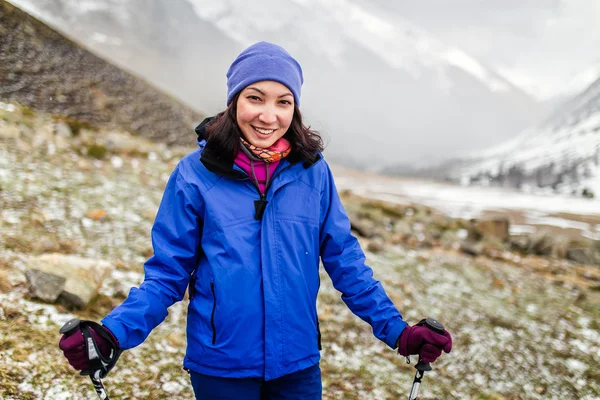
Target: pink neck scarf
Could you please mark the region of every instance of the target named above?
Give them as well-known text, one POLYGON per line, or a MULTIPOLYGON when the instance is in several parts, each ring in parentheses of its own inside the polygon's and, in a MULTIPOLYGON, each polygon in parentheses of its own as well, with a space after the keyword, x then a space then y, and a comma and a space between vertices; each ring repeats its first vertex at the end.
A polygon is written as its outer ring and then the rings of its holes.
POLYGON ((261 194, 264 194, 273 173, 282 159, 290 153, 291 149, 290 141, 282 138, 266 149, 259 148, 250 144, 242 138, 242 145, 251 152, 252 158, 243 149, 235 155, 234 163, 244 170, 248 175, 259 187, 261 194), (246 142, 251 147, 246 146, 246 142))

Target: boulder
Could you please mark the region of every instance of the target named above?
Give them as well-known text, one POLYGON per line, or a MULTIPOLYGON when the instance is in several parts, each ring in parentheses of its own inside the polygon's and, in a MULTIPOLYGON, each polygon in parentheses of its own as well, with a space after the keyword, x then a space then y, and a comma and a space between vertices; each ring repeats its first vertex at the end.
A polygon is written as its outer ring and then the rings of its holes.
POLYGON ((412 233, 412 229, 410 224, 406 221, 400 220, 394 223, 392 228, 392 232, 399 234, 405 235, 409 235, 412 233))
POLYGON ((105 279, 108 275, 111 269, 111 265, 107 262, 102 260, 85 258, 73 255, 67 255, 55 253, 51 253, 30 259, 30 266, 34 269, 66 279, 63 291, 61 292, 58 300, 68 308, 83 308, 96 296, 105 279))
POLYGON ((593 241, 592 241, 588 249, 588 254, 590 258, 590 263, 600 265, 600 242, 599 240, 595 240, 593 241))
POLYGON ((510 222, 509 222, 508 218, 498 217, 500 218, 482 219, 471 219, 468 229, 468 235, 467 239, 470 241, 478 241, 486 237, 498 239, 505 242, 509 237, 510 222))
POLYGON ((367 246, 367 250, 370 252, 374 253, 378 253, 382 252, 385 248, 384 244, 380 239, 376 239, 371 241, 370 241, 367 246))
POLYGON ((510 249, 522 252, 526 252, 529 247, 530 241, 530 239, 528 235, 515 235, 510 237, 509 241, 510 249))
POLYGON ((552 255, 555 243, 553 237, 548 233, 543 231, 539 231, 529 236, 529 244, 527 249, 527 253, 544 256, 552 255))
POLYGON ((351 229, 355 231, 359 236, 366 238, 373 238, 378 237, 385 241, 387 241, 390 235, 385 225, 379 221, 375 221, 370 219, 364 218, 360 218, 351 220, 351 229))
POLYGON ((39 269, 31 269, 26 271, 25 275, 29 286, 29 291, 32 297, 48 303, 54 303, 63 291, 65 286, 66 278, 64 277, 38 270, 39 269))
POLYGON ((357 232, 357 234, 363 237, 367 238, 371 238, 375 236, 376 227, 374 222, 368 219, 362 218, 355 218, 351 220, 351 229, 357 232))
POLYGON ((589 257, 588 252, 586 248, 568 248, 566 254, 566 258, 577 263, 582 264, 592 264, 592 259, 589 257))
POLYGON ((484 253, 484 243, 480 242, 468 241, 466 241, 460 244, 460 250, 464 253, 474 256, 478 256, 484 253))

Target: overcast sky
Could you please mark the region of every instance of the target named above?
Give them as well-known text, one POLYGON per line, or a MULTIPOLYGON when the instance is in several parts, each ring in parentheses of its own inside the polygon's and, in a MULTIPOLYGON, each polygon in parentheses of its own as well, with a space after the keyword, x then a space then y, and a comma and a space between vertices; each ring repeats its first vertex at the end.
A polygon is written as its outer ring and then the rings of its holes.
POLYGON ((440 37, 445 43, 456 45, 499 70, 505 77, 540 99, 547 99, 560 94, 565 90, 579 91, 600 75, 600 0, 425 0, 421 1, 365 0, 365 6, 371 2, 394 11, 398 15, 407 18, 440 37))

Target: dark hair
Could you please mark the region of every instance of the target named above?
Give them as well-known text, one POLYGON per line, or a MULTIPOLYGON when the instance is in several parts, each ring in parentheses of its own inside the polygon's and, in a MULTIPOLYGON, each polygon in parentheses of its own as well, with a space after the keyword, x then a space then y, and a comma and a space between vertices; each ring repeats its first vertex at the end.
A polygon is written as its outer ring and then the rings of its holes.
MULTIPOLYGON (((240 93, 237 93, 233 98, 228 107, 223 111, 217 114, 214 119, 206 127, 206 134, 207 144, 216 149, 217 151, 233 155, 239 151, 241 143, 239 139, 242 133, 237 124, 236 113, 237 115, 237 103, 240 93)), ((323 151, 324 147, 323 141, 320 135, 317 131, 311 129, 303 124, 301 112, 298 107, 294 104, 294 115, 290 126, 284 136, 290 143, 292 147, 292 154, 296 154, 306 160, 313 162, 318 159, 317 153, 323 151)))

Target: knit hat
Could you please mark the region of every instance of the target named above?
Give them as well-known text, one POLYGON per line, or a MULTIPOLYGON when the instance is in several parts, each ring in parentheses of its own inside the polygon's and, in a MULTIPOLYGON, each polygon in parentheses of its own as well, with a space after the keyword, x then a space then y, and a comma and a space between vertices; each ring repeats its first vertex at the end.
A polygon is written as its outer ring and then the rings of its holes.
POLYGON ((299 107, 300 99, 301 87, 303 83, 303 74, 300 64, 284 49, 277 45, 263 41, 255 44, 242 51, 230 66, 226 76, 228 89, 227 98, 227 105, 229 105, 235 95, 249 85, 256 82, 267 80, 276 81, 284 85, 290 89, 294 97, 295 102, 299 107))

